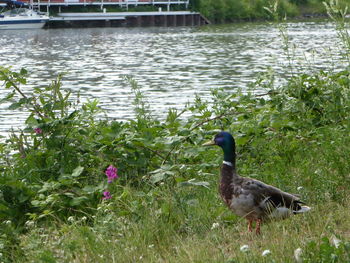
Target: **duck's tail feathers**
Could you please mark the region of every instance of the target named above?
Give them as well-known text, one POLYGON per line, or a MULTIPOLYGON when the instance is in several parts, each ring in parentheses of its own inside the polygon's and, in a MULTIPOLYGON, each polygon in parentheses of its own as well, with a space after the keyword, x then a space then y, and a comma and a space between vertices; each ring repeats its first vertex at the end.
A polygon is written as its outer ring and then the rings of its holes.
POLYGON ((294 210, 293 213, 295 214, 299 214, 307 212, 311 210, 311 207, 304 205, 299 207, 301 208, 297 210, 294 210))

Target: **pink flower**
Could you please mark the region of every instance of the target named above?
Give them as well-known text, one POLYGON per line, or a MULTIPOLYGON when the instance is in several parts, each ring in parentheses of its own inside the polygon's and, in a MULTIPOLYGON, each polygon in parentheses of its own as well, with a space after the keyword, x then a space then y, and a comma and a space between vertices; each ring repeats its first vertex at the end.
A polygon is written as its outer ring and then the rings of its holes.
POLYGON ((42 134, 42 129, 40 128, 34 128, 34 132, 37 134, 42 134))
POLYGON ((106 169, 105 173, 108 179, 108 183, 111 183, 114 179, 118 178, 117 172, 117 168, 112 165, 111 165, 106 169))
POLYGON ((106 192, 103 192, 104 197, 101 199, 105 200, 113 198, 112 197, 109 191, 104 191, 106 192))

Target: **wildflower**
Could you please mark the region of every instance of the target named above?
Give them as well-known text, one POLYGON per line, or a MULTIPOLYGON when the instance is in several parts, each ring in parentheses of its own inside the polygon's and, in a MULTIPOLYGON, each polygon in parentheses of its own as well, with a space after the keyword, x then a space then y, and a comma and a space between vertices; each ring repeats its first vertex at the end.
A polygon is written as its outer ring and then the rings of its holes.
POLYGON ((67 218, 67 221, 71 223, 73 223, 75 220, 73 216, 71 216, 67 218))
POLYGON ((108 179, 108 183, 111 183, 114 179, 118 178, 117 172, 117 168, 112 165, 111 165, 106 169, 105 173, 108 179))
POLYGON ((342 241, 336 237, 334 236, 333 235, 331 242, 332 240, 332 245, 333 243, 334 247, 338 248, 340 245, 342 241))
POLYGON ((33 227, 35 224, 33 221, 29 220, 30 221, 26 221, 25 224, 28 228, 33 227))
POLYGON ((34 132, 37 134, 42 134, 42 132, 43 132, 41 128, 34 128, 34 132))
POLYGON ((240 247, 240 251, 244 252, 248 252, 249 250, 249 246, 248 245, 244 245, 240 247))
POLYGON ((300 186, 298 187, 297 188, 298 192, 299 191, 303 190, 303 188, 304 187, 300 186))
POLYGON ((212 224, 211 230, 212 230, 219 227, 219 223, 216 222, 212 224))
POLYGON ((264 250, 262 253, 262 256, 267 256, 272 253, 271 252, 271 251, 267 249, 268 250, 264 250))
POLYGON ((88 217, 84 216, 81 218, 81 222, 82 220, 83 222, 87 220, 87 218, 88 217))
POLYGON ((294 252, 294 257, 297 263, 303 262, 302 261, 302 250, 301 248, 297 248, 294 252))
POLYGON ((113 198, 112 197, 109 191, 104 191, 106 192, 103 192, 104 197, 101 199, 105 200, 113 198))

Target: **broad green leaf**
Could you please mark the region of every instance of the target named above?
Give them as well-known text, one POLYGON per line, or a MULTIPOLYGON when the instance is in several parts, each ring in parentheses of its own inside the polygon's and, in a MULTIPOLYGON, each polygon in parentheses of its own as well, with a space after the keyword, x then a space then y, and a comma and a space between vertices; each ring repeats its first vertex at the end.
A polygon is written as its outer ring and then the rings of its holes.
POLYGON ((89 198, 85 196, 80 196, 82 197, 77 197, 72 199, 69 203, 71 206, 77 206, 81 204, 85 201, 89 200, 89 198))
POLYGON ((22 103, 14 102, 16 103, 12 103, 8 108, 10 110, 15 110, 21 107, 22 107, 22 103))
POLYGON ((76 177, 80 176, 84 169, 84 167, 79 166, 73 170, 72 177, 76 177))

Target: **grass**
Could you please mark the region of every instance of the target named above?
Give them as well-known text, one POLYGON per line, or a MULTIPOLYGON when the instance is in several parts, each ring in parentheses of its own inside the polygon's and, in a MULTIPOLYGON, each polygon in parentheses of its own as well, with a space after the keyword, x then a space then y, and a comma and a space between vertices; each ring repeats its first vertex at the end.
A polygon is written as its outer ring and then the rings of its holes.
MULTIPOLYGON (((237 160, 242 174, 249 175, 249 170, 258 178, 288 191, 300 194, 312 209, 308 214, 294 216, 286 220, 267 223, 262 226, 262 235, 258 236, 247 232, 246 221, 233 215, 220 200, 217 192, 218 167, 213 167, 209 170, 213 175, 208 175, 209 188, 189 186, 172 188, 165 184, 158 187, 140 190, 128 185, 113 200, 102 203, 92 221, 79 219, 71 220, 67 223, 61 223, 28 227, 29 232, 20 238, 20 248, 12 261, 22 263, 24 254, 27 262, 187 262, 295 262, 294 251, 298 248, 302 249, 303 262, 348 262, 350 258, 350 221, 348 210, 350 204, 348 184, 349 180, 349 166, 346 156, 349 156, 349 139, 346 133, 324 132, 324 142, 306 144, 301 141, 289 157, 284 150, 296 143, 289 140, 276 140, 265 147, 266 151, 260 149, 262 157, 267 157, 264 164, 254 163, 248 158, 237 160), (331 243, 334 237, 343 241, 338 249, 331 243), (243 245, 249 245, 249 252, 243 252, 239 249, 243 245), (274 158, 267 158, 271 151, 270 146, 275 148, 274 158), (272 252, 263 258, 262 252, 267 249, 272 252), (274 143, 279 143, 285 147, 275 147, 274 143), (337 188, 332 187, 332 181, 337 188), (304 188, 297 190, 300 185, 304 188), (340 179, 344 171, 344 178, 340 179)), ((218 155, 222 155, 220 149, 213 149, 218 155)))
MULTIPOLYGON (((142 224, 123 222, 122 226, 116 227, 121 220, 119 217, 115 217, 92 228, 83 225, 63 226, 59 229, 35 229, 30 234, 23 237, 22 243, 28 262, 165 262, 273 262, 294 262, 293 253, 296 248, 302 248, 306 257, 310 254, 318 254, 318 249, 308 251, 308 246, 312 242, 319 246, 325 236, 330 239, 335 236, 344 241, 349 240, 350 233, 348 230, 350 226, 350 220, 348 216, 349 201, 342 205, 332 202, 327 202, 323 204, 314 204, 312 212, 307 214, 298 216, 282 221, 264 225, 260 237, 253 234, 246 233, 246 223, 241 220, 234 223, 220 220, 219 227, 211 230, 209 225, 198 221, 200 230, 193 233, 184 234, 174 229, 173 225, 152 219, 152 215, 146 215, 146 219, 142 220, 142 224), (240 246, 247 244, 250 248, 248 253, 240 252, 240 246), (271 250, 271 255, 265 258, 261 256, 262 252, 267 249, 271 250), (46 248, 41 248, 44 242, 46 248), (101 227, 106 231, 99 231, 101 227)), ((339 262, 349 261, 349 251, 342 256, 339 262)), ((202 214, 211 213, 207 208, 202 214)))

